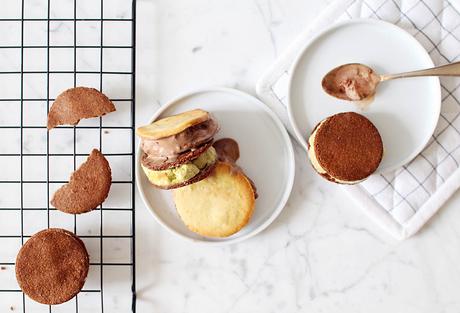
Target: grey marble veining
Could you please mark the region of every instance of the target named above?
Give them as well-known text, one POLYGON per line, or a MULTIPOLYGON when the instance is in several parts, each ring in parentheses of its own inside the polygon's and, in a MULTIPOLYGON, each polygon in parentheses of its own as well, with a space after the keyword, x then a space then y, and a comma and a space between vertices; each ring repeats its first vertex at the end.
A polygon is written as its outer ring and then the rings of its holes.
MULTIPOLYGON (((367 219, 340 189, 318 178, 311 169, 302 150, 296 146, 296 177, 293 192, 285 209, 270 227, 256 237, 236 245, 215 248, 187 242, 173 236, 156 223, 137 196, 136 203, 138 312, 341 312, 401 312, 410 313, 459 312, 460 270, 458 266, 460 259, 460 211, 456 209, 460 202, 458 194, 453 197, 442 211, 418 235, 404 242, 395 242, 367 219)), ((217 1, 205 0, 139 0, 137 32, 137 125, 147 122, 160 104, 183 92, 196 88, 219 85, 235 87, 253 94, 256 80, 303 28, 325 8, 327 2, 292 0, 217 1)), ((19 138, 0 129, 0 153, 17 153, 20 143, 19 138)), ((108 17, 129 17, 129 9, 118 11, 127 1, 104 0, 104 14, 108 17)), ((89 50, 78 54, 78 67, 88 71, 98 70, 100 66, 91 56, 94 51, 89 50)), ((89 23, 82 33, 81 42, 92 46, 100 41, 97 24, 89 23)), ((91 0, 79 0, 78 13, 88 17, 98 17, 101 9, 91 0)), ((106 206, 124 207, 128 190, 116 185, 106 206)), ((118 112, 104 117, 104 124, 127 124, 124 102, 116 103, 118 112)), ((6 233, 14 231, 19 219, 10 212, 0 212, 1 230, 6 233)), ((44 123, 43 103, 38 103, 24 119, 30 126, 44 123)), ((13 70, 20 64, 15 53, 1 52, 0 70, 13 70)), ((128 89, 121 87, 129 82, 117 79, 104 86, 113 97, 124 97, 128 89)), ((82 234, 97 234, 99 229, 92 226, 99 216, 82 216, 82 234)), ((79 133, 77 148, 84 154, 90 150, 92 134, 88 131, 79 133)), ((18 28, 10 23, 8 31, 0 32, 0 40, 17 44, 18 28)), ((129 231, 118 219, 107 216, 104 231, 129 231)), ((63 130, 52 135, 57 144, 56 149, 66 151, 71 143, 63 130)), ((39 149, 44 140, 42 134, 30 134, 25 145, 31 151, 39 149)), ((27 91, 33 96, 42 96, 42 81, 31 79, 27 84, 27 91)), ((126 272, 114 272, 109 289, 123 288, 121 282, 128 279, 126 272)), ((120 180, 131 177, 122 160, 110 160, 118 163, 113 173, 120 180)), ((70 28, 57 22, 53 27, 55 37, 65 41, 70 28)), ((126 65, 108 52, 105 65, 112 71, 116 66, 126 70, 126 65)), ((1 104, 10 106, 9 115, 0 116, 0 123, 17 123, 14 103, 1 104)), ((0 93, 13 97, 19 92, 12 81, 0 86, 0 93)), ((127 256, 117 250, 117 242, 107 245, 107 253, 117 261, 127 256)), ((64 0, 52 14, 71 14, 72 1, 64 0)), ((14 249, 2 249, 1 259, 14 259, 19 242, 10 242, 14 249)), ((31 18, 43 18, 42 0, 26 0, 28 5, 36 6, 37 10, 31 18)), ((73 83, 71 76, 56 81, 51 94, 57 94, 66 84, 73 83)), ((43 70, 39 50, 31 59, 38 61, 27 63, 31 70, 43 70)), ((27 215, 28 226, 32 232, 46 226, 34 222, 39 216, 27 215)), ((0 197, 0 206, 18 206, 14 197, 0 197)), ((43 169, 32 167, 29 179, 43 179, 43 169)), ((125 299, 121 295, 106 300, 115 307, 123 306, 125 299)), ((90 273, 89 287, 98 288, 97 269, 90 273)), ((78 77, 80 84, 95 85, 99 82, 87 76, 78 77)), ((9 0, 3 11, 4 15, 14 11, 16 1, 9 0)), ((53 222, 71 226, 72 221, 52 215, 53 222)), ((16 283, 13 275, 4 275, 3 281, 13 287, 16 283)), ((106 35, 108 42, 124 44, 121 37, 106 35)), ((43 29, 38 25, 34 42, 40 43, 43 29)), ((19 192, 12 186, 1 186, 5 194, 19 192)), ((4 171, 2 175, 15 180, 15 171, 4 171)), ((89 251, 97 251, 97 243, 87 241, 89 251)), ((1 164, 15 166, 15 159, 8 159, 1 164)), ((55 63, 56 68, 63 66, 73 68, 74 64, 55 63)), ((117 138, 117 132, 105 134, 106 139, 117 138)), ((67 173, 73 165, 63 162, 62 166, 67 173)), ((1 298, 0 305, 9 304, 11 299, 1 298)), ((124 146, 113 145, 113 149, 123 150, 124 146)), ((53 171, 58 179, 63 172, 53 171)), ((42 195, 41 191, 31 190, 33 194, 42 195)), ((81 121, 89 126, 95 121, 81 121)), ((125 295, 130 290, 120 289, 125 295)))
MULTIPOLYGON (((394 241, 365 216, 341 189, 317 177, 306 160, 306 154, 296 146, 296 178, 293 192, 286 207, 275 222, 258 236, 236 245, 216 248, 189 243, 174 237, 154 222, 142 203, 138 200, 138 305, 140 310, 167 312, 361 312, 455 312, 459 310, 460 273, 457 264, 460 260, 459 239, 460 213, 457 209, 460 199, 457 193, 442 211, 416 236, 403 242, 394 241)), ((221 85, 238 88, 253 94, 256 81, 265 70, 284 49, 326 6, 326 1, 286 1, 266 0, 244 1, 166 1, 140 1, 138 47, 137 124, 145 123, 160 104, 185 91, 208 86, 221 85)))

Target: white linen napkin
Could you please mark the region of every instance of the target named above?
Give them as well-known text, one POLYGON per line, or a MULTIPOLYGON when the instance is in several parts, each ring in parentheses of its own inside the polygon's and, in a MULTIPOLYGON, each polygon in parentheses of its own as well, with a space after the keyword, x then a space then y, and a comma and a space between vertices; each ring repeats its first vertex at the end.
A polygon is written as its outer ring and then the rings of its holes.
MULTIPOLYGON (((380 175, 373 175, 363 183, 353 186, 344 186, 348 193, 374 221, 397 239, 405 239, 416 233, 442 206, 460 185, 460 78, 441 78, 442 100, 441 115, 436 129, 426 148, 411 162, 399 169, 380 175)), ((278 114, 289 131, 293 133, 286 114, 287 86, 291 64, 307 40, 324 28, 336 22, 354 18, 372 18, 385 20, 401 27, 409 32, 425 47, 436 65, 440 65, 460 60, 460 0, 335 0, 286 51, 257 83, 257 95, 278 114)))

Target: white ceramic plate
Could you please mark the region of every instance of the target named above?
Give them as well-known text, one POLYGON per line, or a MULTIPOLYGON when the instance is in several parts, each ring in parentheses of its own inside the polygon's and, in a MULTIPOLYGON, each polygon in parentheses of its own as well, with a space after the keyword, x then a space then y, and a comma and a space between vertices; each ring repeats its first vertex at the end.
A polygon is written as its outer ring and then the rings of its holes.
POLYGON ((214 244, 232 243, 246 239, 258 233, 268 226, 279 214, 285 205, 291 192, 294 178, 295 164, 292 145, 289 137, 283 125, 270 109, 257 99, 245 93, 224 87, 193 92, 178 98, 163 106, 153 117, 151 122, 159 118, 196 108, 201 108, 210 112, 215 116, 222 128, 215 138, 233 137, 239 143, 241 156, 237 163, 254 182, 259 195, 253 216, 248 224, 239 232, 230 237, 221 239, 202 237, 188 230, 177 214, 170 191, 160 190, 152 187, 142 170, 139 161, 140 151, 138 147, 136 172, 138 188, 144 202, 159 223, 172 232, 184 238, 214 244))
POLYGON ((428 54, 418 41, 408 33, 395 25, 386 22, 368 19, 359 19, 338 24, 324 31, 307 43, 303 51, 294 63, 290 80, 288 114, 298 139, 305 149, 307 149, 306 139, 316 124, 323 119, 338 112, 353 111, 363 114, 375 124, 381 134, 384 145, 384 157, 377 172, 381 173, 395 169, 409 162, 424 148, 434 131, 440 114, 441 96, 439 79, 434 77, 410 78, 385 82, 379 86, 374 100, 367 109, 361 110, 353 103, 331 97, 322 90, 321 80, 328 71, 341 64, 358 62, 369 65, 379 73, 395 73, 432 67, 433 63, 428 54))

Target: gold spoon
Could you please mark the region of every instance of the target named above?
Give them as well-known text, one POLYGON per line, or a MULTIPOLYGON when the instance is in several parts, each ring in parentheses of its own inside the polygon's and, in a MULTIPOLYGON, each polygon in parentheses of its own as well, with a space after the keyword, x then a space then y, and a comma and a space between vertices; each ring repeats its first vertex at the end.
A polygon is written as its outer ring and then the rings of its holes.
POLYGON ((380 82, 395 79, 402 78, 426 76, 460 76, 460 62, 458 62, 436 67, 422 70, 393 74, 378 75, 371 67, 358 63, 352 63, 341 65, 333 69, 325 75, 322 81, 322 86, 325 92, 332 96, 343 100, 356 101, 364 100, 373 97, 380 82))

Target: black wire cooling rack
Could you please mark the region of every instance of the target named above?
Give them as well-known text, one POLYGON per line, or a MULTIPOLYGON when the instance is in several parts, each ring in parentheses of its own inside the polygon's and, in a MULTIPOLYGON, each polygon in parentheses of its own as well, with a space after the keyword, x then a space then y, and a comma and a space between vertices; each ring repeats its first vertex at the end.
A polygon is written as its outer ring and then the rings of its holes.
POLYGON ((135 76, 135 0, 2 0, 2 12, 0 18, 0 69, 0 312, 37 312, 135 312, 135 201, 134 170, 135 76), (15 280, 14 265, 16 255, 22 244, 36 232, 48 227, 60 227, 73 231, 86 243, 90 256, 90 273, 82 292, 69 302, 56 306, 47 306, 36 303, 23 294, 15 280), (112 168, 113 181, 109 197, 99 209, 83 215, 67 215, 50 207, 50 199, 55 190, 67 181, 71 174, 86 158, 92 148, 99 148, 108 159, 112 168), (107 94, 118 110, 101 118, 82 121, 76 126, 62 126, 47 132, 46 127, 46 115, 57 94, 72 86, 86 86, 96 88, 107 94))

